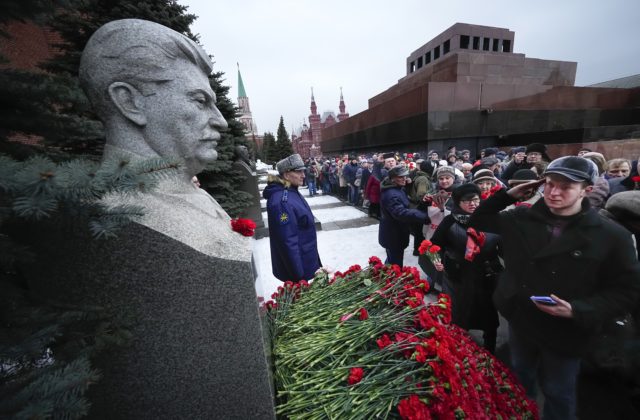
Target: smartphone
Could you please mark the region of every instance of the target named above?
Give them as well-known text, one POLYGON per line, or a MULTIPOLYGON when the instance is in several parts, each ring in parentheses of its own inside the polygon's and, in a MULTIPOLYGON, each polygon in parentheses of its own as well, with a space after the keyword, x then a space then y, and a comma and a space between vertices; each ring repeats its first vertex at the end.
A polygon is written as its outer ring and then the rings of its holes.
POLYGON ((531 296, 530 298, 533 302, 538 303, 544 305, 552 306, 557 305, 557 302, 554 300, 549 296, 531 296))

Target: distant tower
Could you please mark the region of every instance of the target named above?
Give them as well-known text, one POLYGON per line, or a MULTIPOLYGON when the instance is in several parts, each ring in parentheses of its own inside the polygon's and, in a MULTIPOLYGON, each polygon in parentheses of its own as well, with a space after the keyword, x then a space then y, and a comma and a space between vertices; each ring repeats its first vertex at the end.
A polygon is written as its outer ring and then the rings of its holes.
POLYGON ((244 126, 246 131, 246 137, 253 137, 257 135, 257 128, 253 120, 252 115, 250 110, 249 99, 246 94, 244 86, 239 67, 239 62, 238 65, 238 102, 239 110, 240 114, 238 118, 244 126))
POLYGON ((311 88, 311 105, 310 107, 311 113, 308 118, 311 131, 312 135, 312 142, 317 145, 321 140, 321 132, 322 128, 321 117, 317 112, 317 108, 313 92, 313 88, 311 88))
POLYGON ((337 117, 338 121, 342 121, 348 118, 349 118, 349 113, 346 113, 346 108, 343 97, 342 88, 341 86, 340 89, 340 95, 339 110, 340 112, 337 117))

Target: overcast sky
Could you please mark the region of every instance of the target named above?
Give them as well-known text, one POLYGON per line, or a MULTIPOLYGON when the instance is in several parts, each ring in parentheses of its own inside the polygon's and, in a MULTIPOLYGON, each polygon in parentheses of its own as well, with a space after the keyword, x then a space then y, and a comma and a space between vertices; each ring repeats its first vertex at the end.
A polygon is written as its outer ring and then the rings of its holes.
POLYGON ((409 54, 455 23, 459 22, 507 28, 515 32, 514 52, 535 58, 574 61, 578 62, 576 85, 581 86, 640 73, 640 0, 512 0, 508 1, 358 0, 231 0, 214 2, 210 0, 177 0, 198 17, 192 28, 207 52, 214 56, 216 70, 225 72, 227 86, 231 86, 230 97, 237 102, 237 62, 239 64, 254 120, 260 133, 276 132, 281 114, 290 135, 292 127, 298 129, 310 113, 310 90, 313 86, 319 113, 331 110, 337 113, 341 86, 348 111, 352 116, 367 109, 368 99, 395 84, 405 73, 405 60, 409 54))

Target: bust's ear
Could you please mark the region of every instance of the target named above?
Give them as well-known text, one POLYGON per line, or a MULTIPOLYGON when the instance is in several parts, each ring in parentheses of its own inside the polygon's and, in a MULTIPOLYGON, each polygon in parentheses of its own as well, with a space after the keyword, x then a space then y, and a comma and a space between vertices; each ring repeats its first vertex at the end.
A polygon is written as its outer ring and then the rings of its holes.
POLYGON ((147 122, 147 119, 141 106, 143 97, 141 93, 134 87, 128 83, 120 82, 113 82, 108 88, 109 95, 113 103, 123 116, 139 126, 145 126, 147 122))

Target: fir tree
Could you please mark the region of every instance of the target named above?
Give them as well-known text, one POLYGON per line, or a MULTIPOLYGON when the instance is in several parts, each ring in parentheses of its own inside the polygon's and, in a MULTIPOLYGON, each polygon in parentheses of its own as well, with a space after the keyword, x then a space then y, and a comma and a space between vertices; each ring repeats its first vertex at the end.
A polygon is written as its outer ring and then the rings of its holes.
POLYGON ((264 132, 263 149, 263 154, 265 162, 269 164, 275 164, 278 160, 277 155, 276 143, 275 138, 272 133, 268 132, 264 132))
POLYGON ((63 43, 59 45, 62 53, 42 67, 56 74, 66 74, 73 75, 77 74, 80 62, 80 58, 85 45, 94 32, 104 24, 114 20, 132 18, 152 21, 168 27, 184 35, 197 42, 197 38, 191 31, 189 27, 197 17, 195 15, 186 13, 188 7, 180 5, 174 0, 66 0, 70 5, 66 8, 57 10, 56 14, 49 25, 63 37, 63 43))
POLYGON ((284 125, 283 117, 281 116, 277 132, 276 148, 278 152, 278 156, 277 160, 285 158, 293 154, 293 150, 291 141, 287 132, 284 125))

